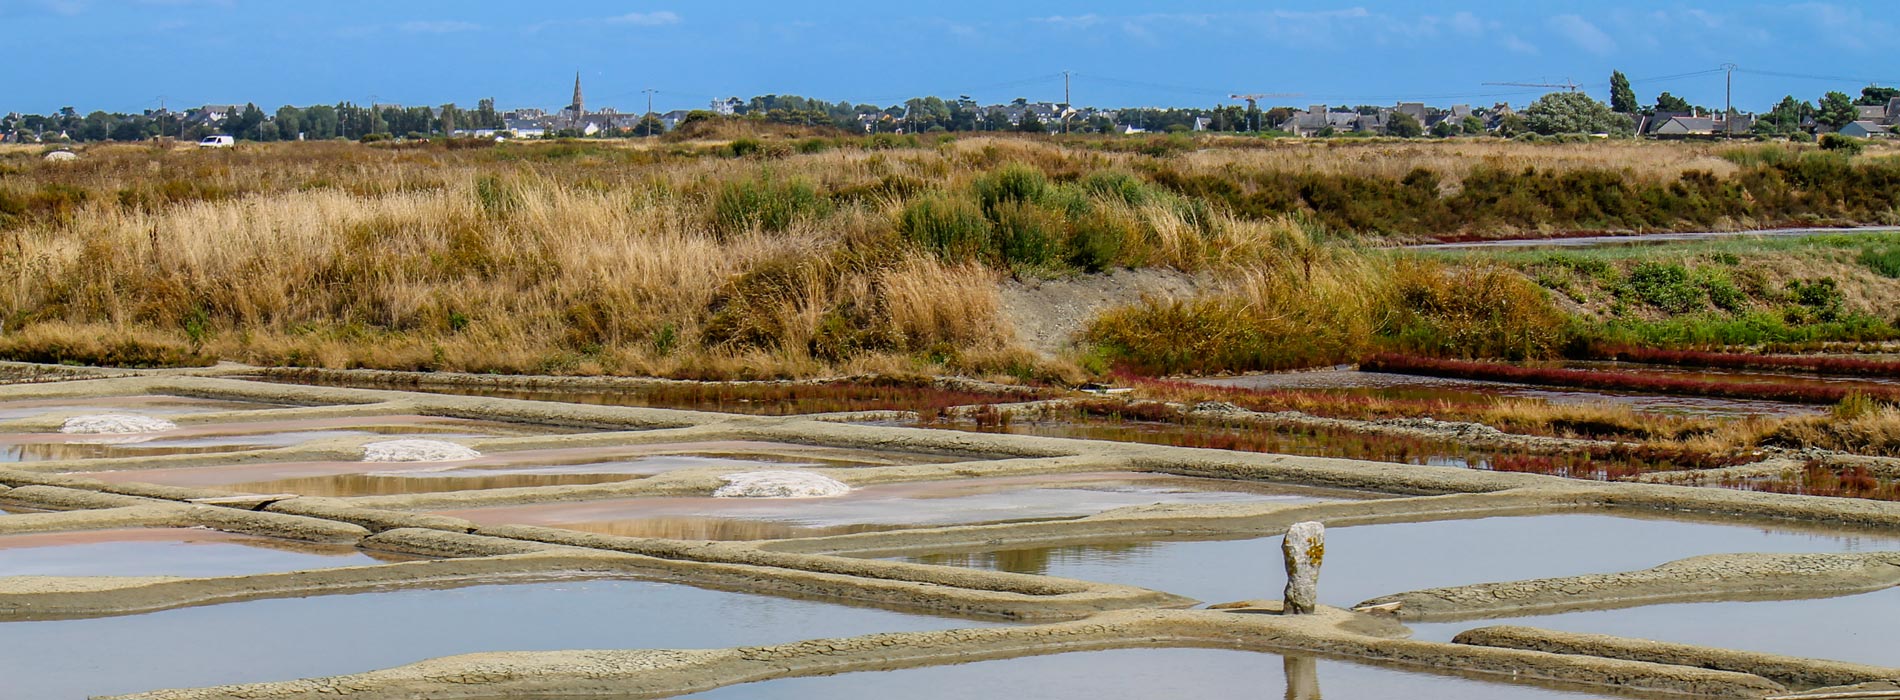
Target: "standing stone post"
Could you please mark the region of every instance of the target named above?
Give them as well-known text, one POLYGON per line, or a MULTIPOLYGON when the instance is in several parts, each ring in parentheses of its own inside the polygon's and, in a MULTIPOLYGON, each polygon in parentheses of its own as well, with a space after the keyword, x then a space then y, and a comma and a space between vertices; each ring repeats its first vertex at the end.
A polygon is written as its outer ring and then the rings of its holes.
POLYGON ((1287 578, 1284 594, 1284 614, 1295 615, 1314 613, 1317 605, 1316 587, 1320 569, 1324 556, 1324 527, 1322 523, 1309 521, 1294 524, 1289 527, 1283 539, 1282 548, 1287 578))

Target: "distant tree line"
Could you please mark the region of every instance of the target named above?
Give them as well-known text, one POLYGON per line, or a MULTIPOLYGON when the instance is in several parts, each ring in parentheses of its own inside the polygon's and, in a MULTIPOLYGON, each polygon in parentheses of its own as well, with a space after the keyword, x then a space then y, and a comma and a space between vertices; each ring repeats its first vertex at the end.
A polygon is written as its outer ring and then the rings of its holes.
POLYGON ((204 119, 198 109, 183 111, 152 110, 136 114, 96 111, 81 117, 71 106, 48 115, 12 114, 0 118, 0 133, 20 133, 51 140, 63 133, 72 141, 139 141, 161 136, 195 140, 214 133, 229 134, 245 140, 272 141, 305 139, 360 138, 369 135, 447 134, 459 129, 499 129, 506 126, 492 99, 482 99, 474 110, 463 109, 452 103, 436 107, 361 106, 350 102, 302 107, 286 105, 269 114, 252 103, 236 108, 219 120, 204 119))
MULTIPOLYGON (((1293 108, 1228 105, 1205 108, 1128 108, 1112 111, 1070 110, 1070 105, 1041 103, 1041 114, 1020 96, 1006 105, 982 106, 970 98, 916 97, 888 107, 821 100, 795 95, 768 94, 726 104, 740 118, 783 124, 832 127, 855 131, 924 133, 933 132, 1045 132, 1108 133, 1128 127, 1148 132, 1272 132, 1296 113, 1293 108)), ((284 106, 269 114, 251 103, 232 110, 220 120, 206 120, 198 109, 181 112, 157 110, 134 114, 97 111, 81 116, 71 106, 47 115, 13 114, 0 117, 0 134, 16 133, 52 140, 62 135, 74 141, 137 141, 163 136, 192 140, 217 132, 253 141, 443 135, 466 129, 506 129, 505 121, 490 98, 471 110, 450 103, 437 107, 362 106, 350 102, 304 107, 284 106)), ((1520 113, 1439 120, 1429 126, 1391 108, 1369 105, 1333 107, 1335 113, 1386 114, 1385 134, 1400 137, 1446 137, 1492 133, 1511 138, 1523 134, 1632 134, 1634 115, 1714 112, 1664 91, 1649 105, 1640 104, 1628 78, 1620 71, 1612 73, 1608 105, 1582 93, 1553 93, 1538 99, 1520 113)), ((1787 97, 1757 118, 1750 129, 1760 136, 1790 136, 1818 125, 1836 130, 1857 118, 1856 106, 1883 105, 1900 94, 1900 88, 1868 86, 1858 98, 1839 91, 1826 93, 1816 104, 1787 97)), ((608 129, 595 135, 604 137, 652 134, 665 130, 657 115, 648 114, 632 129, 608 129)), ((718 118, 711 110, 689 112, 684 122, 718 118)), ((579 131, 565 130, 554 134, 579 137, 579 131)))

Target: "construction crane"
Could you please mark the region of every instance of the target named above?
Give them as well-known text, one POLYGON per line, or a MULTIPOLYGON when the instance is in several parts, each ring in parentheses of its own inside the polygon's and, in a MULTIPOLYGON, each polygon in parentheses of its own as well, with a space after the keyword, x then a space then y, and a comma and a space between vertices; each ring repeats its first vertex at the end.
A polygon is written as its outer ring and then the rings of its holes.
POLYGON ((1303 96, 1299 93, 1254 93, 1250 94, 1230 94, 1230 99, 1243 100, 1248 104, 1248 111, 1254 120, 1252 131, 1256 132, 1260 131, 1258 121, 1259 117, 1258 100, 1270 98, 1293 98, 1303 96))
POLYGON ((1581 86, 1569 79, 1565 79, 1563 83, 1541 83, 1519 82, 1486 82, 1482 85, 1491 86, 1500 86, 1546 88, 1563 88, 1570 92, 1577 92, 1581 86))

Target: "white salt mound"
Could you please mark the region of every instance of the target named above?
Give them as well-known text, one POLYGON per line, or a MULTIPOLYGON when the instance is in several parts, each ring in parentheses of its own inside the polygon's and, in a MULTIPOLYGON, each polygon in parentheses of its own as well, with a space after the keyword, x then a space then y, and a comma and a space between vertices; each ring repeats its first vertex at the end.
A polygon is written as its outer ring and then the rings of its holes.
POLYGON ((171 421, 153 417, 133 414, 101 414, 77 416, 67 419, 62 425, 59 432, 67 434, 132 434, 161 432, 177 429, 177 425, 171 421))
POLYGON ((843 482, 818 474, 810 472, 782 470, 728 474, 722 477, 728 483, 714 491, 713 496, 720 498, 811 498, 840 496, 850 492, 851 488, 843 482))
POLYGON ((69 151, 60 150, 47 153, 43 158, 45 161, 58 162, 73 161, 78 159, 77 154, 69 151))
POLYGON ((371 443, 364 445, 363 462, 443 462, 475 459, 481 456, 479 452, 463 445, 439 440, 417 439, 406 439, 371 443))

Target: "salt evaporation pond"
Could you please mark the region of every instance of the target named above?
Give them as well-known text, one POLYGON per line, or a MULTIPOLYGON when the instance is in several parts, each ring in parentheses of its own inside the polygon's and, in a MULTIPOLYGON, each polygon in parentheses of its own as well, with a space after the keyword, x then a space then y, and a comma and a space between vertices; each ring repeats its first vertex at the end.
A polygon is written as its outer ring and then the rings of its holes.
POLYGON ((1449 623, 1411 623, 1416 638, 1446 642, 1463 630, 1492 625, 1522 625, 1569 632, 1602 634, 1893 667, 1900 667, 1900 587, 1851 596, 1805 600, 1689 603, 1449 623))
POLYGON ((155 415, 170 415, 286 408, 282 405, 258 402, 163 395, 144 395, 77 398, 59 398, 6 401, 0 401, 0 421, 37 417, 57 413, 135 413, 155 415))
POLYGON ((1400 698, 1411 700, 1549 700, 1612 697, 1608 690, 1582 691, 1406 671, 1355 663, 1225 649, 1129 649, 1070 653, 977 662, 966 664, 771 680, 722 688, 679 698, 683 700, 959 700, 970 698, 1035 698, 1039 700, 1153 700, 1157 698, 1285 698, 1289 700, 1365 700, 1400 698))
POLYGON ((369 416, 358 417, 222 423, 189 425, 157 434, 61 434, 39 433, 0 434, 0 462, 18 462, 150 456, 177 454, 204 454, 289 447, 317 441, 385 435, 425 435, 435 439, 475 438, 572 433, 571 429, 497 421, 421 416, 369 416))
POLYGON ((1456 379, 1339 369, 1267 374, 1192 380, 1203 385, 1257 390, 1310 390, 1352 396, 1370 396, 1389 399, 1446 400, 1468 403, 1492 397, 1534 399, 1556 404, 1580 404, 1603 403, 1628 406, 1641 412, 1716 417, 1743 417, 1755 415, 1818 415, 1826 412, 1828 407, 1770 401, 1583 390, 1495 381, 1456 379))
POLYGON ((575 580, 430 590, 409 590, 230 603, 136 615, 88 619, 0 623, 0 674, 7 697, 60 699, 174 688, 272 681, 362 672, 462 653, 577 649, 708 648, 784 643, 814 638, 985 626, 992 624, 633 580, 575 580))
POLYGON ((141 528, 70 532, 0 535, 0 576, 166 576, 199 577, 229 576, 386 563, 413 559, 405 556, 369 553, 351 546, 322 545, 196 528, 141 528))
POLYGON ((1296 503, 1368 497, 1364 494, 1246 482, 1139 473, 1090 473, 1080 474, 982 478, 865 486, 839 497, 806 499, 692 498, 654 497, 483 508, 445 512, 481 523, 537 525, 628 536, 742 540, 828 535, 922 527, 1080 517, 1122 507, 1167 503, 1232 503, 1255 502, 1296 503))
POLYGON ((82 475, 107 481, 151 483, 255 493, 294 493, 317 496, 355 496, 403 494, 478 489, 610 483, 692 468, 772 469, 926 463, 948 460, 946 456, 845 449, 759 441, 716 441, 493 452, 475 459, 444 463, 372 463, 357 461, 264 463, 143 470, 88 472, 82 475))
MULTIPOLYGON (((1344 608, 1383 595, 1440 587, 1637 570, 1693 556, 1726 553, 1795 553, 1900 550, 1900 534, 1795 528, 1787 525, 1738 524, 1583 513, 1432 521, 1329 528, 1326 534, 1326 555, 1318 589, 1321 603, 1344 608)), ((1213 603, 1279 597, 1285 579, 1278 536, 1214 541, 1126 541, 1072 546, 943 553, 905 558, 912 561, 1118 583, 1165 591, 1213 603)))

